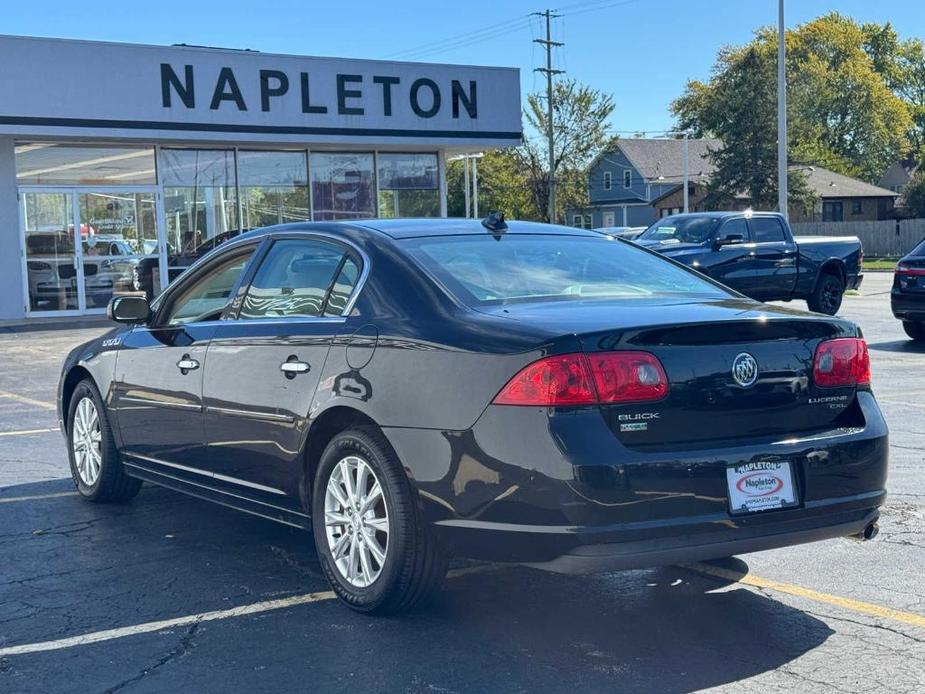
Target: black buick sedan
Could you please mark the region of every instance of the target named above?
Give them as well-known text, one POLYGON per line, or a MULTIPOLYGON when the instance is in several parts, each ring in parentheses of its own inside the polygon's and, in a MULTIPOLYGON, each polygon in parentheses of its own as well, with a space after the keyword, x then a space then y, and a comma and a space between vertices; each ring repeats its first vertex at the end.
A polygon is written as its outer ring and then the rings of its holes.
POLYGON ((311 531, 321 563, 336 593, 355 610, 382 612, 405 610, 439 588, 450 556, 524 563, 560 572, 593 572, 705 559, 843 536, 872 536, 886 491, 888 431, 870 388, 869 352, 858 328, 848 321, 759 304, 648 250, 588 231, 530 223, 509 223, 494 215, 488 220, 405 220, 285 225, 243 234, 202 259, 150 305, 139 297, 114 298, 109 315, 124 325, 74 350, 64 364, 58 396, 75 486, 89 501, 129 500, 144 480, 311 531))

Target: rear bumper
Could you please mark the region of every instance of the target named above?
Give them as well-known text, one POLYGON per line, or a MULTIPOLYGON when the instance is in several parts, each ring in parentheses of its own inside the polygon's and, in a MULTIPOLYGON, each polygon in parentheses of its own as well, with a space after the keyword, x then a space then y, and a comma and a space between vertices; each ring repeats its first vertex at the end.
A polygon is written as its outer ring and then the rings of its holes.
MULTIPOLYGON (((799 519, 781 522, 757 532, 753 529, 726 529, 700 535, 695 540, 682 535, 674 538, 581 546, 548 562, 532 563, 534 567, 559 573, 582 574, 651 567, 722 558, 735 555, 860 534, 879 518, 879 510, 872 508, 847 512, 831 513, 815 520, 799 519)), ((885 495, 879 495, 878 505, 885 495)))
POLYGON ((847 281, 847 285, 846 289, 853 290, 859 289, 863 281, 864 277, 863 273, 859 273, 853 277, 849 277, 847 281))
POLYGON ((891 307, 893 315, 900 320, 925 322, 925 292, 914 294, 910 292, 901 292, 894 289, 891 293, 891 307))
POLYGON ((493 408, 468 432, 435 432, 386 430, 386 434, 412 474, 426 516, 445 545, 457 554, 478 559, 524 563, 558 572, 581 573, 637 568, 708 559, 856 534, 875 521, 886 496, 888 437, 886 425, 871 392, 858 392, 858 405, 863 415, 863 425, 776 439, 716 443, 717 447, 665 452, 644 452, 622 447, 606 426, 596 429, 594 416, 575 413, 558 416, 527 408, 493 408), (742 515, 729 512, 726 473, 727 466, 767 460, 791 461, 800 505, 742 515))

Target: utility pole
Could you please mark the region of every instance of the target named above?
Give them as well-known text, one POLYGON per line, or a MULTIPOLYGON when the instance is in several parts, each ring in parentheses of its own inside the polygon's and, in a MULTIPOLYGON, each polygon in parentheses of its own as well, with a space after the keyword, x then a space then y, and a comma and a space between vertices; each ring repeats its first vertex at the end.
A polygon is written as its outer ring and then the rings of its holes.
POLYGON ((547 128, 548 150, 548 215, 551 224, 556 222, 555 180, 554 125, 553 79, 555 74, 560 74, 565 71, 552 69, 552 49, 558 47, 562 47, 564 43, 552 41, 551 32, 551 20, 560 16, 548 9, 543 12, 536 12, 532 15, 545 17, 546 39, 535 39, 534 42, 543 45, 546 51, 546 68, 538 68, 534 70, 545 74, 547 81, 547 128))
POLYGON ((788 150, 786 101, 786 62, 785 39, 784 0, 779 0, 778 35, 778 64, 777 79, 778 101, 778 176, 779 198, 778 207, 781 214, 788 220, 788 150))
POLYGON ((689 212, 689 132, 685 131, 683 136, 684 138, 683 161, 683 211, 685 214, 689 212))

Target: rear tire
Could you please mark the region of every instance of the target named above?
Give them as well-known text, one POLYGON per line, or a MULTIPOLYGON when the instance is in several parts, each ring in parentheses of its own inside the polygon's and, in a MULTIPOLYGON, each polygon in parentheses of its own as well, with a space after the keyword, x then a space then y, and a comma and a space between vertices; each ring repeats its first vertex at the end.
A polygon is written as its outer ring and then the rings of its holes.
POLYGON ((322 453, 313 485, 312 508, 313 533, 320 564, 337 597, 353 609, 365 613, 389 614, 407 611, 424 603, 440 589, 447 570, 447 556, 438 546, 432 530, 424 524, 413 490, 400 462, 384 436, 373 427, 357 427, 336 435, 322 453), (382 494, 377 498, 376 487, 382 494))
POLYGON ((92 502, 119 502, 131 500, 138 493, 142 481, 128 476, 120 460, 102 399, 94 383, 87 378, 76 385, 70 400, 67 421, 67 440, 71 474, 79 494, 92 502))
POLYGON ((835 315, 840 308, 845 289, 845 285, 840 275, 832 272, 827 272, 820 277, 813 292, 807 300, 808 308, 812 311, 829 315, 835 315))
POLYGON ((925 341, 925 322, 915 321, 903 321, 903 327, 906 333, 912 340, 922 342, 920 341, 925 341))

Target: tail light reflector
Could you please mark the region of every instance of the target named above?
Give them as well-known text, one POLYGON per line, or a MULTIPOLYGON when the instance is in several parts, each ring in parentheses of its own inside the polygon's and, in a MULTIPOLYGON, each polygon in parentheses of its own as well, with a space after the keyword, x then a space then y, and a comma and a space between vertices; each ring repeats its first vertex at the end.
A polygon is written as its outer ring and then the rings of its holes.
POLYGON ((819 387, 826 388, 865 385, 871 382, 871 374, 869 353, 865 340, 857 338, 841 338, 825 341, 819 344, 815 352, 813 372, 815 384, 819 387))
POLYGON ((507 383, 494 399, 493 404, 529 406, 565 406, 632 403, 659 400, 667 395, 669 387, 667 377, 661 364, 654 355, 644 352, 602 352, 593 354, 573 353, 543 358, 526 366, 507 383))

